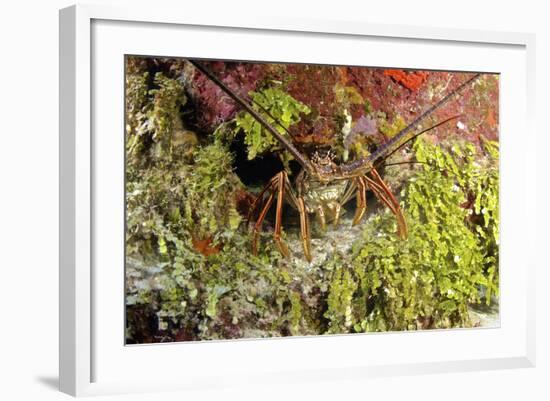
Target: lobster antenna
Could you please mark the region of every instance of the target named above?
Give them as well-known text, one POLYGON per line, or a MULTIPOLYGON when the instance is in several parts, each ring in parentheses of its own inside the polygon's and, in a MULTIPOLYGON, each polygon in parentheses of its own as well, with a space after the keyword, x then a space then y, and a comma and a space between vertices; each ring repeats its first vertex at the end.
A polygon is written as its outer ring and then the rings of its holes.
POLYGON ((381 158, 385 158, 390 154, 396 151, 401 145, 394 149, 394 146, 398 145, 401 140, 414 129, 415 129, 420 122, 433 113, 433 112, 441 107, 458 94, 467 86, 481 76, 481 73, 477 73, 469 79, 465 81, 435 104, 423 113, 386 143, 384 144, 374 152, 368 156, 366 161, 371 162, 371 163, 381 158))
POLYGON ((239 96, 235 93, 200 63, 194 60, 187 59, 191 64, 205 75, 229 96, 250 114, 267 130, 279 141, 288 152, 292 154, 296 161, 300 163, 304 169, 309 172, 313 172, 313 168, 309 160, 297 150, 297 148, 266 121, 264 117, 255 110, 239 96))
POLYGON ((436 128, 448 122, 458 118, 462 116, 462 114, 461 114, 454 116, 441 121, 434 125, 430 127, 415 134, 409 138, 383 157, 383 159, 378 159, 375 163, 375 164, 379 164, 384 160, 385 160, 408 143, 410 142, 419 136, 436 128))
MULTIPOLYGON (((455 96, 471 83, 480 77, 482 73, 477 73, 469 79, 464 82, 423 113, 391 139, 380 147, 370 155, 341 166, 341 169, 348 175, 360 171, 366 170, 371 168, 377 160, 387 158, 387 156, 393 153, 404 144, 399 144, 402 139, 414 129, 415 129, 420 122, 436 110, 441 107, 455 96)), ((414 137, 421 135, 424 131, 414 137)))
POLYGON ((428 165, 430 164, 426 162, 416 161, 400 161, 402 162, 398 162, 388 163, 383 166, 385 167, 389 167, 401 165, 408 164, 423 164, 428 165))

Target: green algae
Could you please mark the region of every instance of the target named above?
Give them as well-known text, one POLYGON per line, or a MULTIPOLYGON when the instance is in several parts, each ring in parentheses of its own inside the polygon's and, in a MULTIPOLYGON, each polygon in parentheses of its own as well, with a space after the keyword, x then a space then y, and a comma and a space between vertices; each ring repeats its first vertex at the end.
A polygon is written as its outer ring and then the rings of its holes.
MULTIPOLYGON (((369 205, 369 218, 359 227, 350 228, 349 216, 344 216, 340 226, 324 236, 313 229, 313 263, 307 263, 301 255, 297 224, 286 221, 286 238, 295 254, 288 260, 282 258, 274 245, 269 227, 261 235, 261 246, 257 255, 251 254, 251 239, 244 217, 237 211, 236 194, 247 190, 233 170, 234 156, 228 148, 235 135, 245 134, 248 158, 275 151, 280 146, 243 113, 213 134, 195 133, 187 127, 183 116, 188 99, 180 80, 158 73, 152 78, 140 69, 127 77, 126 274, 127 340, 134 343, 329 334, 473 326, 467 310, 471 304, 490 303, 498 294, 498 144, 486 140, 481 149, 455 139, 451 145, 433 146, 419 139, 410 152, 422 164, 410 169, 408 180, 401 182, 401 203, 409 225, 410 237, 406 240, 397 239, 394 216, 374 203, 369 205), (210 240, 205 248, 198 248, 196 240, 210 240), (328 238, 340 235, 333 243, 328 238)), ((307 109, 278 89, 259 91, 258 102, 289 128, 307 109)), ((388 137, 404 124, 397 118, 386 127, 388 137)))

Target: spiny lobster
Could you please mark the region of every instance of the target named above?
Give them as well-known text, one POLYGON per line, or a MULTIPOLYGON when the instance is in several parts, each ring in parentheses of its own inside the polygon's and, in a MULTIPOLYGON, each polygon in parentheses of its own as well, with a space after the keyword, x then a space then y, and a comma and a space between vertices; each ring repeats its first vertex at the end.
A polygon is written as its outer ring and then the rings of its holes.
MULTIPOLYGON (((366 193, 368 188, 396 216, 398 228, 398 236, 404 240, 407 236, 407 224, 399 203, 376 169, 391 155, 411 140, 422 134, 459 117, 453 116, 417 133, 419 124, 435 111, 455 97, 465 88, 481 76, 478 72, 458 86, 416 118, 407 126, 369 155, 347 163, 337 164, 333 153, 329 151, 323 154, 316 152, 310 158, 300 152, 294 144, 285 137, 248 103, 229 88, 217 77, 198 61, 187 59, 191 64, 206 76, 245 110, 279 141, 301 166, 301 170, 296 178, 293 186, 284 170, 275 175, 257 196, 252 205, 249 217, 260 207, 260 212, 253 227, 252 250, 255 255, 258 249, 258 240, 263 222, 272 205, 276 201, 276 212, 274 234, 274 239, 282 255, 288 258, 291 253, 282 238, 282 220, 283 204, 285 200, 299 212, 301 239, 306 259, 311 263, 310 229, 309 214, 316 213, 323 230, 326 226, 326 213, 330 212, 335 227, 338 223, 342 207, 355 196, 357 205, 352 225, 358 224, 367 210, 366 193)), ((266 109, 256 103, 259 108, 270 117, 287 132, 286 128, 270 115, 266 109)))

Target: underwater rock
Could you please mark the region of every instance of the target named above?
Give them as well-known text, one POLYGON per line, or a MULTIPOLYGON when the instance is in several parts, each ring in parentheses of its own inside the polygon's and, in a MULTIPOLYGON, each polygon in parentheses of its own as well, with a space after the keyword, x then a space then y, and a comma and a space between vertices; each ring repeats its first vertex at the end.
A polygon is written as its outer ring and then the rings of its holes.
MULTIPOLYGON (((212 131, 220 124, 233 118, 241 108, 231 99, 217 86, 203 74, 196 72, 193 77, 188 88, 200 111, 198 118, 198 124, 200 128, 206 131, 212 131)), ((249 92, 255 90, 258 84, 266 75, 268 68, 268 64, 249 63, 217 62, 203 63, 223 82, 237 94, 243 98, 247 99, 249 92)))
MULTIPOLYGON (((475 198, 454 209, 463 200, 445 179, 449 175, 412 164, 386 170, 385 180, 410 214, 411 240, 405 243, 395 237, 396 224, 392 217, 369 191, 367 214, 361 224, 352 226, 355 201, 349 201, 339 224, 322 232, 311 215, 311 247, 313 260, 308 263, 303 252, 298 213, 286 204, 283 209, 283 237, 292 252, 289 258, 281 256, 273 239, 274 207, 268 212, 262 228, 257 255, 251 253, 251 236, 244 223, 257 194, 274 173, 290 164, 278 167, 268 159, 280 157, 281 147, 273 146, 245 154, 245 144, 235 145, 243 136, 234 117, 239 108, 205 77, 195 73, 191 65, 148 61, 146 76, 143 63, 136 63, 134 100, 146 120, 153 120, 147 112, 164 100, 149 136, 134 135, 143 151, 133 153, 136 162, 127 166, 127 273, 128 338, 138 342, 152 342, 398 330, 469 326, 468 312, 474 325, 491 326, 492 312, 465 309, 477 299, 477 285, 484 277, 470 274, 470 266, 460 265, 475 239, 463 223, 488 228, 481 233, 491 240, 498 202, 497 195, 482 200, 492 213, 480 212, 465 218, 464 208, 476 208, 475 198), (266 172, 245 183, 240 165, 266 172), (438 205, 437 220, 420 221, 432 203, 438 205), (158 149, 161 157, 155 157, 152 151, 158 137, 171 145, 158 149), (409 198, 403 183, 413 184, 414 173, 418 190, 409 198), (236 162, 238 150, 257 164, 236 162), (220 122, 227 122, 228 135, 221 135, 220 122), (153 89, 152 76, 159 76, 153 89)), ((391 137, 465 78, 465 74, 436 72, 391 74, 382 69, 214 62, 207 65, 242 97, 249 98, 253 92, 289 94, 312 109, 308 114, 298 109, 299 121, 290 128, 300 149, 330 147, 332 151, 349 150, 350 159, 391 137)), ((433 121, 467 110, 469 115, 433 134, 431 143, 441 143, 441 148, 448 148, 439 136, 457 135, 478 141, 486 132, 496 134, 498 78, 486 77, 452 106, 436 114, 433 121), (490 108, 477 106, 483 97, 493 99, 490 108)), ((420 141, 395 153, 388 163, 428 156, 418 150, 420 141)), ((490 252, 475 250, 478 263, 488 255, 496 267, 497 249, 490 252)), ((439 154, 437 167, 449 159, 439 154)), ((488 269, 487 280, 494 280, 494 274, 488 269)), ((289 105, 279 115, 288 117, 289 105)), ((283 96, 271 96, 272 104, 283 96)), ((498 184, 497 177, 490 184, 492 189, 498 184)))
POLYGON ((288 237, 288 242, 289 248, 294 250, 294 252, 291 263, 306 271, 323 270, 326 262, 336 253, 343 255, 349 255, 353 244, 357 239, 361 237, 364 224, 368 224, 368 219, 362 224, 352 225, 352 217, 350 213, 346 213, 341 218, 337 228, 327 224, 327 231, 322 233, 315 233, 316 227, 313 228, 314 231, 311 239, 312 261, 308 263, 305 257, 298 229, 293 227, 286 230, 288 237))
POLYGON ((499 304, 498 299, 494 298, 491 302, 490 306, 482 305, 471 305, 468 310, 472 323, 474 327, 489 328, 496 328, 500 327, 500 321, 499 304))

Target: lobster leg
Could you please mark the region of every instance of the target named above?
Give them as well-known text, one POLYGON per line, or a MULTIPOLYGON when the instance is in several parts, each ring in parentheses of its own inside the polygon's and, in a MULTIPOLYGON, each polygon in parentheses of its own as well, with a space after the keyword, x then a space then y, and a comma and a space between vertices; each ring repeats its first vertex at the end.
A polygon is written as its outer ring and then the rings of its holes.
POLYGON ((341 205, 344 205, 351 200, 355 193, 356 196, 356 209, 352 223, 353 226, 359 224, 364 215, 366 211, 367 206, 366 199, 366 183, 360 175, 359 177, 354 178, 344 194, 341 199, 341 205))
POLYGON ((274 199, 274 192, 271 192, 261 212, 255 225, 253 230, 252 249, 253 254, 256 255, 257 253, 257 243, 262 224, 268 211, 272 204, 274 199))
POLYGON ((394 205, 388 197, 383 191, 382 188, 369 178, 366 179, 369 184, 369 186, 375 195, 384 205, 390 209, 397 219, 398 225, 398 236, 401 238, 406 238, 406 226, 404 226, 404 220, 400 215, 400 211, 396 209, 394 205))
POLYGON ((275 175, 269 182, 256 197, 250 209, 247 217, 247 221, 250 222, 253 214, 263 198, 264 194, 269 190, 273 190, 274 184, 276 181, 279 175, 275 175))
POLYGON ((366 197, 366 185, 364 177, 359 177, 356 179, 357 183, 357 205, 356 210, 352 224, 353 226, 358 225, 365 213, 367 208, 366 197))
POLYGON ((349 200, 350 201, 354 194, 357 189, 357 184, 356 179, 353 179, 350 183, 341 199, 340 203, 342 206, 346 204, 349 200))
POLYGON ((376 170, 372 170, 371 175, 375 176, 376 181, 380 184, 394 206, 396 215, 398 220, 399 236, 403 239, 407 238, 408 234, 408 230, 406 221, 402 211, 398 202, 392 192, 386 184, 382 179, 379 174, 376 170))
POLYGON ((306 258, 310 263, 312 260, 310 242, 310 236, 309 219, 305 205, 304 199, 300 196, 297 200, 297 206, 300 214, 300 218, 301 236, 304 252, 306 258))
POLYGON ((316 211, 316 214, 319 220, 320 225, 323 232, 326 231, 326 219, 324 210, 322 206, 319 206, 316 211))
POLYGON ((334 202, 331 206, 331 210, 332 208, 334 218, 333 223, 333 227, 336 228, 338 224, 341 213, 341 211, 342 207, 340 203, 336 202, 334 202))
POLYGON ((393 194, 386 184, 385 184, 376 170, 373 169, 369 174, 371 177, 364 177, 376 196, 381 201, 393 212, 397 219, 398 225, 398 234, 400 238, 405 239, 408 234, 407 224, 398 202, 393 194))
POLYGON ((289 258, 291 253, 281 237, 282 227, 282 213, 286 182, 286 173, 283 171, 277 175, 276 186, 277 197, 276 212, 274 239, 281 253, 284 257, 289 258))
POLYGON ((383 190, 388 196, 392 202, 396 207, 397 208, 399 208, 399 204, 392 192, 382 179, 376 169, 374 169, 369 172, 369 174, 375 181, 379 186, 383 188, 383 190))
POLYGON ((257 254, 258 246, 257 246, 262 224, 276 197, 276 211, 274 235, 274 240, 279 250, 284 257, 290 258, 290 252, 287 246, 281 237, 282 229, 282 218, 283 204, 286 196, 291 204, 298 209, 300 215, 301 233, 305 256, 309 261, 311 260, 310 239, 309 222, 304 199, 295 195, 292 188, 286 172, 282 171, 272 178, 270 181, 259 194, 253 204, 249 216, 249 220, 256 208, 261 204, 265 194, 269 192, 269 195, 264 203, 258 218, 254 226, 253 230, 252 249, 254 254, 257 254))
POLYGON ((351 200, 354 194, 356 194, 356 209, 352 224, 355 225, 359 224, 364 215, 366 211, 367 206, 366 199, 366 192, 367 186, 363 176, 359 176, 353 180, 342 197, 340 204, 344 205, 351 200))
POLYGON ((282 172, 283 176, 285 185, 286 194, 291 203, 298 211, 300 215, 300 222, 301 238, 305 256, 309 263, 312 260, 311 253, 310 239, 311 237, 310 233, 309 218, 306 205, 303 196, 299 195, 297 196, 294 191, 286 173, 282 172))

